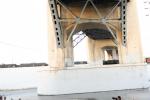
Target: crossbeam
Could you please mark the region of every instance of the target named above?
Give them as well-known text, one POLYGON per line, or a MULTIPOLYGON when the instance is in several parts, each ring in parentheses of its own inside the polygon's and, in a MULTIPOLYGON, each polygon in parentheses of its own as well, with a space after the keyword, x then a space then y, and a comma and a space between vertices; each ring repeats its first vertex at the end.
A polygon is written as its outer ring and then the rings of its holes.
POLYGON ((73 40, 73 47, 75 47, 87 36, 82 32, 77 33, 79 34, 75 34, 78 36, 74 39, 73 40))
POLYGON ((86 1, 81 10, 81 12, 78 16, 70 9, 69 8, 64 2, 63 4, 63 0, 49 0, 49 2, 53 19, 56 35, 57 46, 58 48, 62 48, 63 46, 63 33, 61 27, 61 23, 72 23, 70 24, 66 24, 68 25, 65 30, 72 28, 71 32, 68 37, 67 42, 69 42, 73 35, 76 29, 79 24, 92 22, 93 23, 100 23, 105 25, 108 30, 111 34, 113 38, 114 43, 117 45, 118 43, 117 35, 111 30, 114 29, 114 25, 111 23, 117 23, 121 24, 122 38, 122 42, 123 46, 126 46, 127 42, 127 36, 126 19, 126 14, 127 4, 127 0, 118 0, 115 5, 114 5, 110 11, 106 16, 102 16, 101 13, 96 5, 97 4, 94 4, 93 0, 84 0, 86 1), (94 8, 96 13, 98 16, 98 18, 96 19, 82 18, 83 13, 84 13, 86 8, 88 5, 89 2, 93 8, 94 8), (60 16, 59 18, 58 13, 57 6, 58 4, 68 12, 73 18, 64 18, 60 16), (116 18, 111 18, 111 17, 116 9, 117 10, 118 7, 120 7, 120 17, 116 18))

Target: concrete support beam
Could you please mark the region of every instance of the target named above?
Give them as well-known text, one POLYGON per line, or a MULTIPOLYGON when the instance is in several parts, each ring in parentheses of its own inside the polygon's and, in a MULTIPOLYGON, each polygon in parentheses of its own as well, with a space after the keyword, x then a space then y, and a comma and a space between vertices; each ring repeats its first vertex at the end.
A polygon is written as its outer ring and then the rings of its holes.
POLYGON ((53 19, 49 8, 48 11, 48 27, 49 25, 48 30, 48 34, 49 32, 48 37, 48 47, 49 53, 48 51, 49 59, 49 63, 50 67, 57 68, 55 69, 59 68, 63 68, 65 66, 64 55, 64 48, 58 48, 56 42, 57 44, 56 39, 56 37, 54 28, 53 19))
POLYGON ((125 59, 127 60, 123 62, 128 64, 131 63, 144 63, 142 48, 141 43, 141 37, 140 33, 141 35, 139 20, 138 11, 137 6, 138 8, 137 4, 139 0, 132 0, 128 3, 127 12, 127 34, 128 32, 127 39, 127 47, 123 49, 125 49, 124 52, 121 52, 125 54, 124 58, 125 57, 126 57, 125 59))

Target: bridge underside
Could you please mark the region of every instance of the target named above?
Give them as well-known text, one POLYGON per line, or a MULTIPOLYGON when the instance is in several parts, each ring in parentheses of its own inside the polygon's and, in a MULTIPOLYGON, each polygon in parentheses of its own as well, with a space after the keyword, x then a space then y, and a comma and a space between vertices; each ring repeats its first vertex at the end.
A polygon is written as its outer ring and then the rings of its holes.
POLYGON ((126 20, 126 12, 127 0, 49 0, 49 2, 53 19, 54 24, 55 28, 56 36, 57 47, 59 48, 62 48, 67 45, 63 43, 65 42, 63 41, 69 41, 72 37, 72 36, 78 32, 76 30, 84 31, 85 34, 89 37, 93 39, 112 39, 117 46, 118 40, 118 39, 116 31, 121 30, 122 36, 122 43, 125 47, 126 45, 126 40, 127 42, 126 35, 127 37, 126 20), (88 26, 86 30, 85 30, 79 27, 84 27, 85 29, 85 26, 81 26, 81 24, 85 24, 87 23, 91 23, 94 27, 94 24, 99 24, 92 29, 88 29, 88 26), (88 10, 85 10, 88 8, 90 12, 90 9, 93 9, 91 17, 85 16, 86 13, 88 13, 88 10), (103 9, 107 9, 107 14, 102 14, 104 13, 103 9), (64 40, 64 34, 65 34, 69 35, 67 36, 68 38, 64 40), (113 14, 117 12, 119 14, 116 16, 113 14), (106 28, 101 27, 102 23, 105 27, 106 28), (77 14, 77 10, 78 8, 78 12, 77 14), (88 33, 91 32, 93 33, 88 33), (119 28, 118 26, 119 24, 119 28))
POLYGON ((112 35, 111 34, 108 30, 100 29, 88 29, 84 31, 83 31, 88 37, 95 40, 106 39, 113 39, 112 35))
POLYGON ((136 5, 136 0, 132 1, 124 0, 49 0, 49 4, 50 10, 49 9, 50 21, 50 26, 49 30, 51 43, 49 48, 50 52, 50 62, 52 66, 59 66, 63 67, 68 66, 74 66, 74 60, 75 56, 74 55, 75 47, 84 39, 86 39, 86 43, 87 47, 85 48, 87 51, 87 60, 88 64, 95 64, 100 63, 98 64, 104 65, 104 63, 102 62, 114 60, 118 62, 117 64, 132 63, 143 62, 141 44, 139 43, 140 39, 139 23, 134 21, 138 20, 136 5))

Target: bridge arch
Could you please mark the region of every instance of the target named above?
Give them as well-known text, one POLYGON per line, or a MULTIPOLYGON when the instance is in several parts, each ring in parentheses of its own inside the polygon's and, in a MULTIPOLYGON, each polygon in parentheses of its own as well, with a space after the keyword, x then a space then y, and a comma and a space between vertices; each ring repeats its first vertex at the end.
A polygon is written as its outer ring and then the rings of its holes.
MULTIPOLYGON (((105 39, 113 39, 113 37, 111 33, 108 29, 105 24, 100 23, 88 22, 89 23, 84 23, 78 24, 76 29, 74 30, 73 35, 74 35, 79 32, 81 31, 85 34, 87 34, 85 35, 92 39, 96 40, 105 39)), ((67 34, 70 34, 72 30, 73 27, 71 27, 67 30, 67 34)), ((110 28, 115 35, 116 37, 116 33, 117 31, 110 27, 110 28)))

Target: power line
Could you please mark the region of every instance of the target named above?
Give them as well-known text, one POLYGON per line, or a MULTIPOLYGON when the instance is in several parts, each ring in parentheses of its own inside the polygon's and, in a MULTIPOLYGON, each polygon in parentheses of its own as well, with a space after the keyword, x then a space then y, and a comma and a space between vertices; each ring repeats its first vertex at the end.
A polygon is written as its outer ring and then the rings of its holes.
POLYGON ((2 41, 0 41, 0 45, 1 44, 13 47, 24 49, 28 50, 37 51, 37 50, 30 48, 25 47, 14 44, 2 41))

